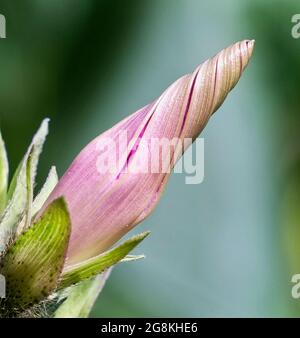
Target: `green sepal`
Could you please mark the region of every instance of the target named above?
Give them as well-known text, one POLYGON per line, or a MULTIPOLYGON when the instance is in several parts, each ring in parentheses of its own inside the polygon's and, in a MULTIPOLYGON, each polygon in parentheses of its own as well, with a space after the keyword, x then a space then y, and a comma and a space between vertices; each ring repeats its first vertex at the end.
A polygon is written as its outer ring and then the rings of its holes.
POLYGON ((65 259, 71 228, 70 220, 66 205, 63 198, 59 198, 52 203, 46 210, 40 219, 19 237, 13 245, 11 245, 1 261, 0 272, 6 279, 6 290, 5 308, 11 310, 24 309, 36 303, 45 298, 56 289, 59 277, 61 273, 65 259))
POLYGON ((39 128, 34 136, 30 145, 23 159, 19 165, 15 173, 14 174, 9 187, 8 194, 8 199, 12 198, 19 184, 20 179, 24 179, 24 175, 25 174, 21 175, 22 171, 24 171, 24 167, 26 167, 26 163, 33 146, 35 146, 35 151, 33 161, 33 176, 35 176, 39 157, 42 151, 44 143, 48 134, 49 119, 47 118, 42 121, 42 122, 39 128))
POLYGON ((145 232, 131 238, 123 243, 119 246, 108 251, 98 256, 93 257, 87 260, 77 264, 68 267, 63 271, 61 281, 59 287, 60 289, 65 288, 78 283, 86 279, 94 276, 101 273, 108 268, 114 265, 126 257, 130 251, 131 251, 143 240, 148 236, 150 232, 145 232))
MULTIPOLYGON (((23 217, 22 221, 19 224, 17 230, 17 236, 21 234, 30 224, 31 223, 27 221, 31 218, 34 219, 34 217, 42 207, 58 182, 58 177, 55 166, 53 166, 49 172, 49 173, 45 182, 42 188, 31 204, 28 205, 27 212, 27 217, 23 217), (32 217, 28 217, 28 213, 30 216, 32 217)), ((29 201, 32 201, 31 197, 29 201)), ((30 191, 30 187, 28 190, 30 191)))
POLYGON ((87 318, 104 286, 106 281, 110 274, 111 268, 100 275, 90 279, 82 281, 82 282, 72 287, 68 294, 67 298, 59 307, 56 311, 54 315, 55 318, 87 318))
POLYGON ((8 204, 6 208, 0 224, 0 252, 4 250, 9 242, 14 236, 17 230, 19 224, 25 212, 27 215, 27 222, 29 222, 30 212, 27 208, 31 206, 32 200, 34 182, 38 163, 39 156, 42 150, 43 145, 48 132, 48 124, 49 120, 45 119, 42 123, 31 144, 23 160, 19 166, 10 185, 7 197, 8 204), (30 172, 27 171, 30 166, 30 172))

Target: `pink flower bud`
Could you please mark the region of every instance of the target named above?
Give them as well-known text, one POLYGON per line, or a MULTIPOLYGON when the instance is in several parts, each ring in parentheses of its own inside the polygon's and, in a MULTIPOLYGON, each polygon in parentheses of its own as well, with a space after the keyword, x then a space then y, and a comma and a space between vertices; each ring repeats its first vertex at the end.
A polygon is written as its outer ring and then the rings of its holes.
POLYGON ((187 138, 194 140, 201 132, 212 115, 222 103, 238 81, 251 56, 255 41, 244 40, 229 47, 197 67, 193 73, 183 76, 171 85, 157 100, 141 109, 96 138, 81 151, 59 182, 45 205, 61 196, 65 197, 70 212, 72 224, 72 232, 68 252, 68 265, 76 263, 105 251, 136 225, 151 213, 159 200, 169 177, 170 173, 162 170, 154 172, 150 171, 152 152, 148 143, 154 138, 159 140, 163 138, 176 141, 169 157, 163 158, 159 168, 166 167, 172 168, 181 155, 181 142, 187 138), (127 137, 128 149, 123 147, 122 135, 127 137), (139 166, 140 172, 129 169, 139 166), (102 166, 111 169, 104 173, 102 166), (106 163, 102 162, 104 154, 107 158, 106 163))

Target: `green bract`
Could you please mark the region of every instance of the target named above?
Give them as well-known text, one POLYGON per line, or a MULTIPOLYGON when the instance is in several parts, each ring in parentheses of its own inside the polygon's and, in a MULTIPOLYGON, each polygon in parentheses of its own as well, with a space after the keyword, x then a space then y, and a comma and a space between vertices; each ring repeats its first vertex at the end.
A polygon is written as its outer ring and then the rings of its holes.
POLYGON ((7 289, 5 305, 12 310, 24 309, 37 303, 52 293, 56 288, 63 266, 70 233, 71 229, 70 220, 64 200, 61 198, 52 203, 47 209, 41 218, 19 237, 13 245, 11 245, 1 262, 0 273, 5 276, 7 289))
POLYGON ((0 252, 3 251, 11 238, 17 230, 20 221, 24 213, 28 213, 31 206, 32 192, 37 169, 38 161, 48 130, 48 119, 45 119, 40 128, 34 137, 30 146, 15 174, 10 185, 7 198, 8 204, 0 223, 0 252))
POLYGON ((64 288, 96 275, 102 272, 126 257, 127 254, 131 251, 144 239, 149 235, 149 232, 145 232, 133 237, 117 247, 100 255, 87 260, 75 265, 69 267, 63 271, 62 276, 61 282, 58 288, 64 288))

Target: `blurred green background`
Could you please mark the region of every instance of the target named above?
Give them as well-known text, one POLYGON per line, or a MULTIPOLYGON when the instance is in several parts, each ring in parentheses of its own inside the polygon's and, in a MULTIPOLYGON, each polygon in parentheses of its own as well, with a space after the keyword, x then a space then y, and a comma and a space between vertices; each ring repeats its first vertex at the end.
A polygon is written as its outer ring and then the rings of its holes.
POLYGON ((157 97, 171 82, 226 46, 241 39, 253 38, 257 41, 253 58, 239 84, 210 122, 203 134, 205 138, 205 181, 200 185, 185 185, 184 175, 173 175, 163 198, 155 211, 135 232, 150 228, 152 236, 136 250, 147 255, 144 261, 117 266, 92 312, 92 317, 127 316, 268 316, 300 316, 300 301, 291 297, 291 276, 300 271, 300 41, 291 36, 291 17, 300 11, 299 0, 272 1, 204 0, 27 0, 22 1, 0 0, 0 12, 7 17, 7 38, 0 40, 0 121, 13 170, 16 167, 41 120, 47 116, 51 118, 51 130, 41 163, 39 175, 40 184, 44 180, 51 165, 55 163, 61 176, 74 157, 86 143, 119 120, 157 97))

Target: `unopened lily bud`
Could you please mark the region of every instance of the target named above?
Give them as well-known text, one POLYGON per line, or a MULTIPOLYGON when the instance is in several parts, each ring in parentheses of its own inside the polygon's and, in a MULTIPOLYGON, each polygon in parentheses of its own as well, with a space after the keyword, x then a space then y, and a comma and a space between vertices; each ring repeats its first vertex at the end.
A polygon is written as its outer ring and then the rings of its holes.
POLYGON ((68 253, 67 265, 74 264, 105 251, 117 241, 126 233, 151 213, 160 198, 172 169, 186 147, 182 147, 182 143, 186 139, 194 140, 201 132, 212 115, 222 103, 228 94, 237 83, 251 56, 254 45, 253 41, 246 40, 237 43, 223 50, 218 54, 197 67, 193 73, 183 76, 171 85, 157 100, 141 109, 95 139, 81 151, 59 182, 46 204, 61 196, 66 199, 72 222, 72 230, 68 253), (151 170, 154 155, 150 144, 153 139, 160 140, 164 139, 175 140, 169 156, 162 156, 159 169, 166 168, 171 170, 151 170), (126 148, 123 144, 122 136, 126 137, 126 148))

